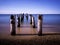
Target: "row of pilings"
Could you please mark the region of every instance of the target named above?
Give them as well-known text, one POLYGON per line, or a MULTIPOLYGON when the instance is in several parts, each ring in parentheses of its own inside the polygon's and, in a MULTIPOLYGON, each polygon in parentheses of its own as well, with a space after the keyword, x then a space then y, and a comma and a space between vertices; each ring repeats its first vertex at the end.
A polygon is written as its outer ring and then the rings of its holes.
MULTIPOLYGON (((17 24, 17 27, 20 27, 21 23, 23 23, 24 22, 24 14, 21 15, 12 15, 10 17, 10 25, 11 31, 11 35, 16 35, 16 24, 17 24), (16 19, 17 20, 17 23, 16 23, 16 19), (17 19, 16 18, 16 16, 17 16, 17 19)), ((37 23, 38 21, 38 34, 39 36, 42 35, 42 27, 43 19, 43 15, 39 14, 38 18, 37 16, 38 20, 37 23)), ((30 16, 30 23, 34 29, 35 27, 36 29, 36 23, 35 25, 36 20, 35 22, 35 17, 32 16, 32 14, 28 15, 27 13, 25 16, 26 16, 26 20, 28 20, 28 16, 30 16)))

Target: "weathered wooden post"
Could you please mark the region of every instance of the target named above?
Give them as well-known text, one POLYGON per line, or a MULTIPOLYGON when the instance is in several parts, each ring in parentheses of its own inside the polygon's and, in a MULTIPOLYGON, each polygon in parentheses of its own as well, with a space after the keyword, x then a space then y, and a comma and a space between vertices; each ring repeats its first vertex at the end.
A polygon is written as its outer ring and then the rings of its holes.
POLYGON ((30 24, 32 24, 32 15, 30 13, 30 24))
POLYGON ((32 24, 33 28, 36 28, 35 21, 34 17, 32 15, 32 24))
POLYGON ((42 34, 42 19, 43 15, 39 15, 38 20, 38 35, 41 36, 42 34))
POLYGON ((34 17, 30 14, 30 23, 34 29, 36 27, 35 22, 35 21, 34 17))
POLYGON ((23 22, 24 20, 24 13, 22 14, 23 16, 23 22))
POLYGON ((21 16, 21 23, 23 23, 24 19, 24 12, 21 16))
POLYGON ((11 15, 10 18, 10 34, 12 31, 12 27, 13 15, 11 15))
POLYGON ((20 27, 20 14, 18 17, 18 25, 16 26, 20 27))
POLYGON ((11 30, 10 29, 11 35, 15 35, 16 34, 16 30, 15 19, 15 15, 13 16, 12 14, 11 17, 10 21, 11 23, 10 22, 11 26, 10 24, 11 30))

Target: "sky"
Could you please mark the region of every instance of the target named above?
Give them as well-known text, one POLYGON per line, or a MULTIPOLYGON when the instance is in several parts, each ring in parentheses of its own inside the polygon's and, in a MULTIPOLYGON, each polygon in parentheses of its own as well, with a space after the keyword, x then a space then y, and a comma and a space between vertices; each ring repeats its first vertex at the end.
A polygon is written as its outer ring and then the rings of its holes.
POLYGON ((18 14, 23 13, 36 14, 60 14, 60 0, 0 0, 0 14, 18 14))

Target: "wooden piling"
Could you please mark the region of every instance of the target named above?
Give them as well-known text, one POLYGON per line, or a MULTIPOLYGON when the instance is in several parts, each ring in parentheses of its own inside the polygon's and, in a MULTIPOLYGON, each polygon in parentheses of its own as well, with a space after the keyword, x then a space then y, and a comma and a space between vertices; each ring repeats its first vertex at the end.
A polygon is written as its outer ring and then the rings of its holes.
POLYGON ((32 24, 32 15, 30 13, 30 24, 32 24))
POLYGON ((38 35, 41 36, 42 34, 42 24, 43 18, 42 20, 43 16, 44 15, 39 15, 38 20, 41 21, 37 23, 41 23, 39 25, 39 30, 38 35))
POLYGON ((11 27, 12 27, 11 31, 11 35, 15 35, 16 34, 16 30, 15 21, 15 16, 11 15, 11 25, 12 23, 11 27))
POLYGON ((20 16, 18 16, 18 25, 16 26, 20 27, 20 16))
POLYGON ((36 28, 35 22, 35 18, 33 16, 33 23, 32 21, 33 27, 34 28, 36 28))

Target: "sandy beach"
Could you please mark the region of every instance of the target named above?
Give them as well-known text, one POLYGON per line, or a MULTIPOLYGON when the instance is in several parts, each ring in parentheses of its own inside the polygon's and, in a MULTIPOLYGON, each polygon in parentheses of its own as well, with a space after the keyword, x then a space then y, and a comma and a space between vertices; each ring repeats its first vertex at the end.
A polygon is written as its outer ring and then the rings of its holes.
POLYGON ((33 35, 19 35, 15 36, 7 35, 8 34, 0 36, 0 45, 60 45, 60 34, 54 35, 56 34, 51 35, 53 34, 47 35, 49 34, 44 34, 43 36, 33 35))
POLYGON ((0 19, 0 45, 60 45, 60 25, 49 25, 49 24, 43 24, 43 27, 42 27, 42 36, 39 36, 37 35, 39 33, 37 32, 37 28, 32 28, 32 26, 29 23, 26 22, 27 23, 21 24, 21 27, 20 28, 16 28, 16 35, 14 36, 12 36, 10 31, 10 19, 9 18, 6 19, 6 18, 5 19, 2 18, 3 20, 0 19), (5 21, 5 20, 7 20, 5 21), (4 21, 3 20, 4 20, 4 21))
MULTIPOLYGON (((11 35, 11 33, 10 33, 10 27, 9 24, 8 25, 5 24, 5 25, 2 25, 2 26, 0 25, 1 28, 0 28, 1 30, 0 30, 0 45, 60 45, 60 33, 59 32, 57 32, 56 31, 54 32, 54 31, 50 32, 50 30, 56 29, 57 27, 56 26, 53 26, 51 27, 51 25, 50 26, 46 25, 46 27, 44 25, 43 28, 44 30, 43 30, 43 35, 41 36, 36 35, 39 34, 37 33, 37 29, 33 29, 31 26, 30 28, 29 27, 27 28, 27 26, 29 26, 29 25, 21 25, 22 27, 21 28, 17 28, 17 30, 16 30, 16 35, 14 36, 11 35), (47 29, 49 29, 47 30, 47 29), (26 26, 26 27, 25 27, 26 26), (49 31, 48 30, 49 30, 49 31), (44 32, 45 31, 45 32, 44 32), (48 32, 47 32, 48 31, 48 32), (56 33, 55 32, 56 32, 56 33)), ((59 29, 59 26, 58 26, 58 29, 59 29)))

